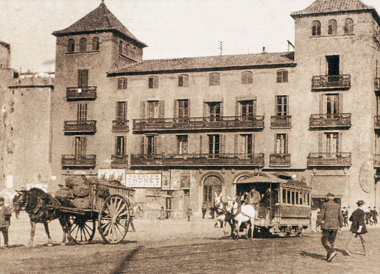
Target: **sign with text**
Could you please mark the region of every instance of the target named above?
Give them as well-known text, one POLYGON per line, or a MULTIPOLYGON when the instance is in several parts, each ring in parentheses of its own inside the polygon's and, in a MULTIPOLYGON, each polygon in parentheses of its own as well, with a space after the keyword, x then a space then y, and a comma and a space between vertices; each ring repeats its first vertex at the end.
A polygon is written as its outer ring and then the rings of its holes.
POLYGON ((126 174, 126 187, 145 188, 161 188, 161 174, 126 174))
POLYGON ((111 181, 115 180, 119 181, 122 185, 125 185, 125 170, 121 169, 99 169, 98 174, 98 178, 99 178, 111 181))

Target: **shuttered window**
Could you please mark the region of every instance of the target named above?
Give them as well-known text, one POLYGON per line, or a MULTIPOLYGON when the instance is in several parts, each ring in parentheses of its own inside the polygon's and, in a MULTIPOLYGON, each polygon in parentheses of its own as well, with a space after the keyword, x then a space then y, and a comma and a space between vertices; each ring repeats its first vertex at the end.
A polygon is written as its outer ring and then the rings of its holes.
POLYGON ((210 135, 208 136, 209 140, 209 156, 210 158, 214 158, 219 157, 220 149, 220 135, 210 135))
POLYGON ((179 75, 178 78, 178 86, 181 87, 188 87, 189 83, 188 84, 189 76, 185 74, 181 74, 183 75, 179 75))
POLYGON ((148 80, 148 87, 149 89, 158 88, 158 77, 149 77, 148 80))
POLYGON ((116 136, 115 145, 115 154, 119 156, 124 156, 125 154, 125 143, 126 145, 125 138, 126 140, 125 136, 116 136))
POLYGON ((244 84, 252 84, 253 82, 253 73, 250 71, 245 71, 241 73, 241 83, 244 84))
POLYGON ((313 21, 312 26, 312 36, 320 36, 321 34, 321 23, 318 21, 313 21))
POLYGON ((124 78, 119 78, 118 81, 118 89, 127 89, 127 78, 122 77, 124 78))
POLYGON ((275 153, 280 154, 287 154, 288 152, 288 145, 287 134, 281 133, 275 135, 275 153))
POLYGON ((276 115, 279 116, 284 116, 288 115, 288 96, 284 95, 279 95, 277 96, 276 97, 276 106, 277 104, 276 111, 276 115))
POLYGON ((87 142, 86 137, 75 137, 75 154, 76 158, 80 157, 81 156, 85 156, 86 154, 86 148, 87 142))
POLYGON ((119 101, 121 102, 117 102, 116 109, 116 119, 119 120, 125 120, 126 118, 127 105, 125 101, 119 101))
POLYGON ((288 82, 288 71, 284 70, 280 70, 282 71, 277 71, 277 83, 281 83, 288 82))
POLYGON ((85 123, 87 119, 87 104, 85 103, 83 104, 78 104, 77 107, 77 119, 78 123, 85 123))
POLYGON ((81 38, 80 41, 80 51, 82 52, 86 52, 87 50, 87 39, 85 38, 81 38))
POLYGON ((220 85, 220 74, 218 73, 212 73, 210 74, 209 75, 209 85, 211 86, 220 85))
POLYGON ((89 70, 87 69, 79 69, 78 72, 78 86, 79 88, 83 88, 88 87, 88 78, 89 70))

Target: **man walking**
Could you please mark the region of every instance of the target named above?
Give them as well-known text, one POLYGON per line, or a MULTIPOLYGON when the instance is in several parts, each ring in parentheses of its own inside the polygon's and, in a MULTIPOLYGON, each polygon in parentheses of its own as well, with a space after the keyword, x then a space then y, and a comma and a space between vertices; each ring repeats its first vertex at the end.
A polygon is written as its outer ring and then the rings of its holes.
POLYGON ((321 216, 322 220, 321 223, 322 235, 321 242, 323 246, 327 252, 327 261, 330 263, 337 254, 335 250, 334 245, 338 230, 340 230, 343 225, 343 218, 341 208, 339 204, 334 201, 334 194, 328 193, 327 198, 328 201, 321 206, 321 216))

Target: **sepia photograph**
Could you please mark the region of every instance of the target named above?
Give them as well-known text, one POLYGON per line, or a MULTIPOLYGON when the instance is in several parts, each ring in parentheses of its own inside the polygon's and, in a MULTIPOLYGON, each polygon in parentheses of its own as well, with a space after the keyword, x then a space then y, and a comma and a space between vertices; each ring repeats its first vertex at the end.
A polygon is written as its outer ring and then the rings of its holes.
POLYGON ((380 234, 377 209, 380 205, 380 14, 380 0, 0 0, 0 201, 0 273, 218 273, 380 273, 380 234))

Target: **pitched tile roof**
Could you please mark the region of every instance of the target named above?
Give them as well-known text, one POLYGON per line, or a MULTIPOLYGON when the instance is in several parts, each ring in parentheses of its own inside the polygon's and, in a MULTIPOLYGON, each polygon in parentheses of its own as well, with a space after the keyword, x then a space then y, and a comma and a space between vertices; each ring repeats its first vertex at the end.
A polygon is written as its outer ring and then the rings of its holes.
POLYGON ((310 6, 305 9, 301 11, 290 13, 293 18, 298 16, 307 15, 326 13, 346 11, 351 11, 374 10, 374 8, 363 3, 359 0, 315 0, 310 6))
POLYGON ((143 74, 160 73, 183 72, 206 71, 212 71, 251 68, 289 67, 297 65, 294 61, 294 52, 287 53, 271 53, 251 54, 235 55, 217 56, 171 59, 147 60, 129 65, 123 68, 115 69, 109 72, 109 75, 130 75, 143 74))
POLYGON ((53 35, 58 36, 63 36, 78 33, 98 32, 103 31, 115 31, 120 33, 139 43, 141 46, 146 47, 147 45, 139 40, 118 20, 110 11, 103 2, 94 10, 78 21, 73 24, 67 28, 62 30, 53 32, 53 35))

